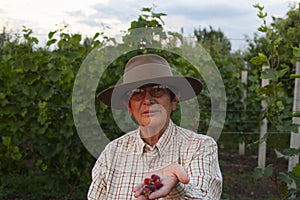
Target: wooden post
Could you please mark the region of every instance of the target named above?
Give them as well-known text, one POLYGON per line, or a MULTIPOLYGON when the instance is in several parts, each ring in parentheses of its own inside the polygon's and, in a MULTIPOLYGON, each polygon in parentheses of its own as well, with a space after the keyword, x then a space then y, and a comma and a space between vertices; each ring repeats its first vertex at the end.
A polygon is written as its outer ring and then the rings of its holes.
MULTIPOLYGON (((242 83, 246 86, 247 84, 247 77, 248 71, 246 70, 242 70, 241 79, 242 83)), ((239 144, 239 155, 245 155, 245 143, 244 141, 240 141, 239 144)), ((247 97, 247 91, 246 87, 243 90, 242 98, 241 100, 243 104, 244 108, 244 112, 246 109, 246 103, 245 101, 247 97)), ((243 134, 243 133, 244 132, 240 133, 243 134)))
POLYGON ((239 155, 245 155, 245 142, 244 141, 240 141, 239 144, 239 155))
MULTIPOLYGON (((258 161, 258 167, 260 167, 263 169, 265 168, 266 158, 266 141, 263 142, 259 144, 258 161)), ((264 118, 261 124, 260 129, 260 139, 264 137, 267 132, 268 128, 268 120, 265 118, 264 118)), ((263 87, 269 84, 269 80, 267 79, 262 79, 262 81, 261 86, 263 87)), ((267 101, 263 99, 261 103, 262 109, 265 109, 267 106, 267 101)), ((263 71, 269 68, 269 66, 265 66, 265 65, 261 67, 263 71)))
MULTIPOLYGON (((295 80, 294 97, 293 108, 293 112, 300 112, 300 82, 299 78, 296 78, 295 80)), ((300 146, 300 126, 298 128, 298 133, 294 133, 294 132, 291 133, 290 142, 290 148, 299 148, 300 146)), ((299 155, 295 155, 295 156, 289 158, 288 171, 292 171, 292 170, 295 166, 295 165, 299 163, 299 155)), ((296 64, 296 74, 300 74, 300 60, 298 60, 296 64)), ((293 123, 296 124, 300 125, 300 121, 300 117, 293 117, 293 123)))

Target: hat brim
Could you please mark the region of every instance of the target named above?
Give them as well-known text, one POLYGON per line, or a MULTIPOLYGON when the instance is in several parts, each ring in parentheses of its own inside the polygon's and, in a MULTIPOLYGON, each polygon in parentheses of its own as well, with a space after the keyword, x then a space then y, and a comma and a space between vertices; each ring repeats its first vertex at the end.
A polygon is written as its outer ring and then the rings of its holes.
POLYGON ((110 107, 116 109, 126 109, 126 106, 128 99, 126 99, 126 94, 130 91, 146 84, 161 84, 169 86, 174 93, 179 92, 180 96, 178 101, 184 101, 192 98, 198 95, 202 89, 203 85, 199 80, 192 77, 176 76, 168 76, 166 77, 162 77, 129 83, 123 84, 118 84, 113 87, 108 88, 98 93, 97 98, 105 104, 110 107))

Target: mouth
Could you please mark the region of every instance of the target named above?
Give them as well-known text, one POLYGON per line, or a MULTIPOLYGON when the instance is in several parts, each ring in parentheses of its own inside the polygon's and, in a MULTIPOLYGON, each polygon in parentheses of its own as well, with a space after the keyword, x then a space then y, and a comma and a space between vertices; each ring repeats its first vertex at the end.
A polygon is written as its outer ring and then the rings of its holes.
POLYGON ((142 115, 145 115, 150 116, 154 115, 158 113, 160 113, 160 111, 158 110, 147 110, 143 112, 142 111, 142 115))

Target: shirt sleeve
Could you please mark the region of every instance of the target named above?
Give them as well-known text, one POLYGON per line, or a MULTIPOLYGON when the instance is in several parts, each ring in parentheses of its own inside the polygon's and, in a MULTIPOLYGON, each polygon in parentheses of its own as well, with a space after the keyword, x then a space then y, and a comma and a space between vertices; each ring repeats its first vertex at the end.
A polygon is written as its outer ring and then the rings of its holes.
POLYGON ((209 137, 204 140, 200 142, 193 155, 189 163, 183 166, 184 167, 190 179, 189 183, 187 184, 178 183, 168 196, 171 199, 191 199, 212 200, 216 200, 220 199, 222 191, 222 176, 220 171, 218 159, 217 144, 212 138, 209 137))
POLYGON ((92 181, 90 186, 89 189, 87 197, 88 200, 92 200, 107 199, 106 189, 107 185, 105 176, 107 169, 106 165, 105 164, 105 155, 103 151, 102 153, 96 162, 92 170, 92 181))

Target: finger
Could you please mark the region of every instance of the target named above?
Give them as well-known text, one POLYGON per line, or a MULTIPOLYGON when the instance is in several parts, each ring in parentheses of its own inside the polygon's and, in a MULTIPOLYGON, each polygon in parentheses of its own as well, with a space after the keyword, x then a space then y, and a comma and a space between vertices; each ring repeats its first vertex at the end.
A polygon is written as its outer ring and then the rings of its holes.
POLYGON ((174 168, 174 172, 177 177, 177 178, 181 183, 186 184, 189 182, 189 177, 188 177, 186 172, 182 166, 180 165, 176 165, 175 170, 174 168))
POLYGON ((167 195, 169 193, 165 191, 167 190, 162 190, 162 187, 161 189, 151 193, 148 198, 150 199, 154 199, 161 198, 167 195))
POLYGON ((140 196, 141 196, 141 192, 137 191, 135 192, 134 193, 134 197, 137 198, 140 196))
POLYGON ((142 195, 138 197, 137 196, 137 200, 149 200, 146 196, 142 195))
POLYGON ((186 172, 182 173, 181 173, 177 175, 178 180, 182 183, 184 184, 188 184, 189 182, 189 178, 186 173, 186 172))
POLYGON ((141 189, 142 189, 144 184, 142 183, 141 183, 137 185, 133 188, 133 192, 141 191, 141 189))
POLYGON ((144 196, 142 194, 143 184, 141 183, 137 185, 133 188, 134 196, 134 197, 139 199, 140 196, 144 196))
POLYGON ((156 190, 149 195, 149 199, 155 199, 160 198, 166 196, 167 196, 174 186, 175 182, 171 180, 165 180, 163 185, 160 189, 156 190))

